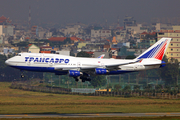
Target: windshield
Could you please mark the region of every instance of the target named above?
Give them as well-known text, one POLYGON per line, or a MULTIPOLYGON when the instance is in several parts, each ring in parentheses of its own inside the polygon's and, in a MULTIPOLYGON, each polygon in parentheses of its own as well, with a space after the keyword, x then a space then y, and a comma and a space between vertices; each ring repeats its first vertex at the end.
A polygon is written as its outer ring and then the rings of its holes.
POLYGON ((19 54, 18 52, 17 56, 21 56, 20 52, 19 54))

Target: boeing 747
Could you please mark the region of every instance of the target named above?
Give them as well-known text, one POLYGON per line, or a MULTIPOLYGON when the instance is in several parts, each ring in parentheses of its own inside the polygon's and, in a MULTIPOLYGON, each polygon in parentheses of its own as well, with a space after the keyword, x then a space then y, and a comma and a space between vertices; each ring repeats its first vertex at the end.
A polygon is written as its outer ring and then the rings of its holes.
MULTIPOLYGON (((112 75, 125 73, 144 70, 152 69, 161 67, 165 66, 165 62, 162 59, 169 44, 171 40, 171 38, 162 38, 154 44, 143 53, 134 59, 130 60, 124 59, 107 59, 91 58, 75 57, 56 54, 33 53, 19 53, 18 55, 11 58, 5 61, 5 62, 8 66, 22 70, 32 71, 43 72, 49 72, 54 73, 57 75, 68 75, 71 77, 75 78, 77 82, 80 78, 83 82, 88 81, 90 81, 90 75, 112 75)), ((104 57, 103 55, 102 58, 104 57)))

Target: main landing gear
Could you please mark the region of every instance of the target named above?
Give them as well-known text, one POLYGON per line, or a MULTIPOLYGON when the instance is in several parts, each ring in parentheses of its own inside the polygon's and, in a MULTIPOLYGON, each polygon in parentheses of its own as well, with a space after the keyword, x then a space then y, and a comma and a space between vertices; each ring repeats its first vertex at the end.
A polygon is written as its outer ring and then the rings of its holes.
POLYGON ((85 77, 81 76, 82 77, 74 77, 74 78, 77 83, 80 79, 81 80, 83 81, 81 82, 90 81, 92 80, 88 77, 85 77))
POLYGON ((79 81, 78 77, 73 77, 77 83, 79 81))

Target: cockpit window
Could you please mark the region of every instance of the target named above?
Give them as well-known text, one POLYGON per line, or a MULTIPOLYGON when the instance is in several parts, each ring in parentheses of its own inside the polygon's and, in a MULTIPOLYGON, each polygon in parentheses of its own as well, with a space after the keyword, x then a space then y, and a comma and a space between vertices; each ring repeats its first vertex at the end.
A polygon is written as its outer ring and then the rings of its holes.
POLYGON ((21 54, 16 55, 19 56, 21 56, 21 54))

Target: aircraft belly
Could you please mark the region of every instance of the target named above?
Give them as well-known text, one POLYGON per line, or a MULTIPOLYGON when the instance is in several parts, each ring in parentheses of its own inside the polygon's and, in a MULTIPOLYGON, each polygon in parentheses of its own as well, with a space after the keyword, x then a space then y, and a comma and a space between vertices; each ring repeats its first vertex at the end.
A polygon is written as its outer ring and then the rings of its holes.
POLYGON ((134 71, 126 70, 118 70, 116 71, 110 71, 109 74, 110 75, 122 74, 131 72, 135 72, 134 71))

